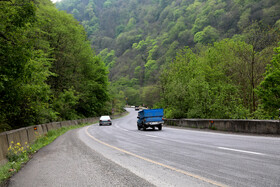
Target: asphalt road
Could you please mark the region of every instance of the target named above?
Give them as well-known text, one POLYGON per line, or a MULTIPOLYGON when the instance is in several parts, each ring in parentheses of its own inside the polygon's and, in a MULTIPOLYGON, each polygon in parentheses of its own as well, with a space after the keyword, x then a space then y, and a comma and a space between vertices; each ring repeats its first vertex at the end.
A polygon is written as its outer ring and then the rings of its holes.
POLYGON ((11 179, 10 186, 154 186, 261 186, 280 186, 280 138, 248 135, 241 135, 194 130, 179 129, 163 127, 162 131, 153 130, 143 131, 137 131, 136 121, 137 112, 132 109, 127 109, 130 113, 125 117, 113 120, 113 126, 100 126, 96 124, 66 133, 51 144, 39 151, 29 163, 17 174, 11 179))

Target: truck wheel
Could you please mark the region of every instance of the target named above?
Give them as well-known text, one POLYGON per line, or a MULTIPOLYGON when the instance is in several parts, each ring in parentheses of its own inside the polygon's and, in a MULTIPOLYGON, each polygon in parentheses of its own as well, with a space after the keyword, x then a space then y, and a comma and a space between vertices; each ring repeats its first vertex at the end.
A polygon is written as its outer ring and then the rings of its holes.
POLYGON ((146 127, 143 123, 142 128, 143 126, 143 131, 146 131, 146 127))
POLYGON ((162 130, 162 126, 161 124, 158 126, 158 130, 162 130))

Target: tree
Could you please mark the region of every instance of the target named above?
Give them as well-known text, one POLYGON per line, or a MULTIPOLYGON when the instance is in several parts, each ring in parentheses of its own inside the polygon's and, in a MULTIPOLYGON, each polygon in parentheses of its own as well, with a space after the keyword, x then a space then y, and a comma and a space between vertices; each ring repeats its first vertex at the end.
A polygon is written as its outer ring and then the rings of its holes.
POLYGON ((269 63, 272 55, 272 48, 276 45, 278 40, 280 36, 279 31, 271 29, 265 25, 260 22, 255 22, 247 28, 244 33, 246 37, 246 42, 252 46, 243 52, 242 56, 243 60, 247 63, 248 70, 250 86, 250 96, 249 100, 250 104, 250 111, 253 112, 257 109, 257 99, 254 91, 257 86, 260 82, 262 80, 265 66, 269 63), (262 57, 265 56, 265 58, 262 57))
POLYGON ((33 125, 47 120, 55 116, 52 110, 49 106, 50 94, 50 87, 46 83, 47 78, 53 74, 49 71, 51 64, 51 59, 46 52, 50 50, 49 46, 44 44, 44 41, 37 37, 41 30, 35 27, 36 19, 36 7, 32 1, 26 0, 19 0, 17 1, 1 1, 0 18, 1 25, 0 28, 0 60, 1 64, 0 69, 0 115, 4 116, 1 120, 9 124, 12 128, 16 128, 28 125, 33 125))
POLYGON ((97 55, 101 57, 105 64, 108 68, 109 69, 111 69, 114 65, 116 62, 116 58, 114 49, 113 51, 112 49, 109 53, 108 48, 105 48, 105 49, 101 51, 101 52, 97 55))
POLYGON ((86 34, 83 28, 72 16, 62 11, 58 11, 50 1, 46 0, 42 0, 34 2, 27 0, 13 0, 11 1, 0 1, 0 64, 0 124, 6 123, 13 128, 15 128, 58 120, 75 119, 81 117, 88 117, 97 115, 104 110, 105 103, 109 100, 107 88, 108 83, 107 76, 107 70, 104 64, 100 59, 96 57, 86 37, 86 34))
POLYGON ((153 108, 153 105, 154 107, 156 103, 160 101, 160 87, 157 85, 149 85, 151 86, 147 86, 143 87, 141 95, 141 100, 144 102, 140 104, 143 104, 144 106, 148 106, 149 108, 153 108))
POLYGON ((275 54, 271 63, 267 67, 264 80, 261 83, 257 89, 258 96, 260 97, 261 101, 261 103, 265 111, 267 112, 269 117, 276 117, 279 115, 280 101, 280 47, 275 48, 275 50, 276 54, 275 54))
POLYGON ((199 32, 197 32, 194 36, 194 41, 198 43, 209 44, 210 44, 216 41, 219 37, 218 31, 214 28, 210 26, 208 26, 204 28, 203 31, 199 32))
POLYGON ((239 97, 239 85, 232 80, 234 74, 232 66, 238 59, 231 48, 233 44, 231 43, 232 41, 227 41, 218 42, 202 51, 198 54, 194 54, 190 49, 186 48, 178 53, 176 59, 167 66, 161 76, 162 98, 160 105, 166 108, 166 117, 185 118, 245 118, 247 113, 246 108, 242 106, 242 101, 239 97))

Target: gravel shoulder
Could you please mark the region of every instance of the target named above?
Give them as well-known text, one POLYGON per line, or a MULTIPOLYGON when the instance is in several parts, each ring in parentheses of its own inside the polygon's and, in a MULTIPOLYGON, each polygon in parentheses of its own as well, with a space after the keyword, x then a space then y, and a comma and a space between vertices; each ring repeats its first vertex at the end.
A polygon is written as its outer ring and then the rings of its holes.
POLYGON ((77 133, 79 129, 72 130, 59 137, 52 143, 38 151, 28 163, 16 174, 10 179, 8 186, 15 187, 33 187, 43 186, 47 187, 62 186, 100 186, 104 187, 109 186, 153 186, 152 184, 134 174, 128 170, 111 161, 87 146, 79 139, 77 133))

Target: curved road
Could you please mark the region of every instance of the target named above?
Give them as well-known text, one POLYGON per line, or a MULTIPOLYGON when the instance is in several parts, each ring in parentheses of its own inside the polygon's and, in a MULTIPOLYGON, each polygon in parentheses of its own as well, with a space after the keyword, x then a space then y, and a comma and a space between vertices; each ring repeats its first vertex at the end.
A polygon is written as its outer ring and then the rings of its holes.
POLYGON ((261 186, 280 186, 280 137, 272 137, 241 135, 205 131, 181 129, 163 127, 163 131, 138 131, 136 126, 137 112, 132 109, 127 109, 130 113, 125 117, 113 120, 113 126, 100 126, 96 124, 77 130, 68 132, 38 152, 30 162, 17 174, 10 180, 10 186, 261 186))

